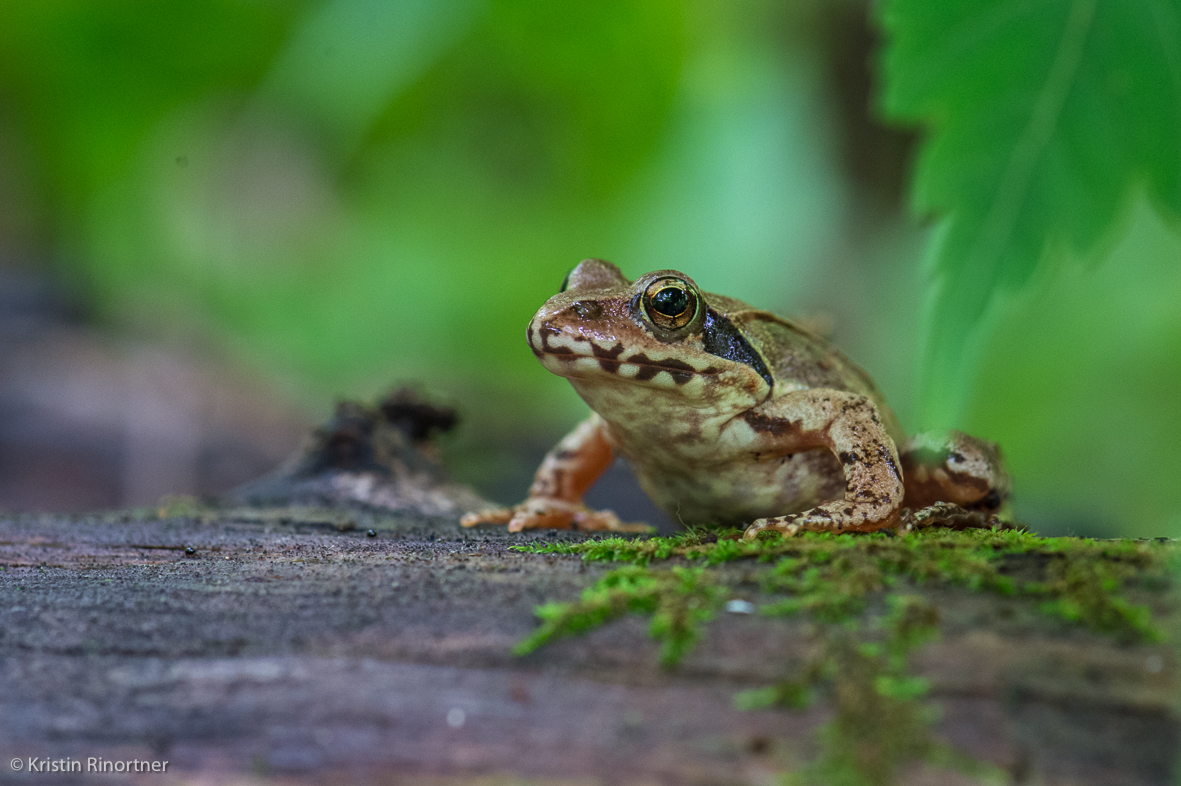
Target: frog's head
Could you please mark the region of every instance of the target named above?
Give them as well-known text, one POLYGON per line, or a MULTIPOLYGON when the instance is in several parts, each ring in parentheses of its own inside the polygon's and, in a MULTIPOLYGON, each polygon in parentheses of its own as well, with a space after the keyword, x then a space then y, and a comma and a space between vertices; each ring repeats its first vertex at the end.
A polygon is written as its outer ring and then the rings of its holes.
POLYGON ((692 279, 676 270, 654 271, 630 282, 613 263, 589 258, 571 270, 560 292, 549 299, 534 316, 528 327, 528 339, 534 353, 547 369, 570 380, 585 397, 590 387, 662 390, 685 398, 717 401, 722 396, 730 405, 751 406, 769 396, 773 379, 763 358, 724 312, 741 303, 701 292, 692 279))

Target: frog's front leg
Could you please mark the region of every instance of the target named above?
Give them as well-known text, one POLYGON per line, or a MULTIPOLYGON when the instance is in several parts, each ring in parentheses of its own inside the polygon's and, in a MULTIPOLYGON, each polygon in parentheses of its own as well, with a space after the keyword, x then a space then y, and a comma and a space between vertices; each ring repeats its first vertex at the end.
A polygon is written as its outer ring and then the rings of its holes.
POLYGON ((788 453, 821 447, 831 450, 841 463, 846 481, 845 499, 826 502, 800 514, 760 519, 751 524, 743 537, 753 539, 763 530, 776 530, 789 535, 804 531, 846 532, 851 531, 873 531, 894 524, 900 512, 904 495, 903 480, 895 444, 883 426, 878 411, 871 400, 861 395, 829 389, 812 389, 788 394, 765 403, 745 414, 745 421, 762 441, 788 453))
POLYGON ((558 529, 646 531, 647 526, 623 524, 613 511, 591 511, 582 502, 583 495, 614 460, 614 451, 606 439, 601 418, 596 414, 592 414, 561 440, 546 456, 536 472, 526 500, 513 508, 485 511, 466 515, 460 520, 463 526, 472 527, 484 524, 507 524, 509 532, 518 532, 528 529, 558 529))

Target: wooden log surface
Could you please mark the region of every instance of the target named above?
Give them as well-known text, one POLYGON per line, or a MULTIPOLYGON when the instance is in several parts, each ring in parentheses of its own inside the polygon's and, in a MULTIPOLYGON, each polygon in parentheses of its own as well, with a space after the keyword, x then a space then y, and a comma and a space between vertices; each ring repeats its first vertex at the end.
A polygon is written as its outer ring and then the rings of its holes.
MULTIPOLYGON (((535 605, 572 599, 607 568, 569 556, 521 554, 508 546, 537 538, 462 529, 447 519, 292 509, 242 509, 175 518, 131 515, 0 516, 0 783, 369 783, 754 784, 801 766, 813 753, 812 731, 831 714, 822 701, 808 710, 739 711, 731 700, 736 691, 768 685, 807 654, 808 622, 726 613, 709 623, 700 645, 678 668, 662 671, 643 619, 626 618, 519 658, 509 649, 536 627, 535 605), (28 771, 40 761, 168 761, 167 771, 112 775, 28 771)), ((1032 614, 1016 599, 945 589, 927 593, 940 608, 942 636, 913 658, 941 712, 936 735, 970 756, 1000 768, 1010 783, 1047 784, 1167 784, 1178 740, 1175 662, 1167 645, 1128 645, 1032 614)), ((916 766, 906 783, 973 783, 972 777, 916 766)), ((541 539, 579 539, 578 534, 547 534, 541 539)))

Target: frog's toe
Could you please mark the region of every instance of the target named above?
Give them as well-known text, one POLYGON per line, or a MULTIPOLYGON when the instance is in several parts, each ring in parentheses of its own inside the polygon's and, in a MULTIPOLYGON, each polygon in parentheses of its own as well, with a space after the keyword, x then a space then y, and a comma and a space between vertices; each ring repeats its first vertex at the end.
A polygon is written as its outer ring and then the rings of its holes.
POLYGON ((649 525, 641 523, 623 523, 612 510, 596 511, 586 510, 575 514, 574 518, 575 528, 581 531, 608 531, 645 533, 653 530, 649 525))
POLYGON ((1023 529, 986 511, 975 509, 966 509, 953 503, 939 502, 919 509, 907 509, 899 521, 899 533, 908 533, 923 528, 937 526, 960 530, 975 528, 1000 529, 1023 529))
POLYGON ((464 515, 460 521, 465 528, 483 525, 507 525, 508 532, 513 533, 538 529, 633 532, 642 533, 649 532, 653 529, 644 523, 623 523, 613 511, 593 511, 576 502, 550 497, 534 497, 512 508, 492 509, 464 515))
POLYGON ((588 510, 575 514, 574 519, 577 529, 589 531, 599 531, 618 530, 624 526, 616 514, 612 510, 594 511, 588 510))
POLYGON ((534 529, 571 529, 573 525, 573 514, 568 510, 538 509, 522 510, 514 514, 508 524, 508 531, 514 533, 534 529))
POLYGON ((487 510, 466 514, 459 519, 461 526, 470 528, 485 525, 498 525, 502 526, 508 524, 514 515, 513 509, 489 509, 487 510))
POLYGON ((743 540, 755 540, 762 531, 776 531, 788 536, 793 536, 799 533, 801 529, 798 517, 792 516, 758 519, 749 526, 743 536, 743 540))
POLYGON ((549 505, 539 500, 532 500, 514 507, 502 509, 492 509, 464 515, 459 522, 465 527, 474 527, 484 525, 507 525, 508 532, 518 532, 534 529, 569 529, 573 527, 574 511, 559 501, 549 505))

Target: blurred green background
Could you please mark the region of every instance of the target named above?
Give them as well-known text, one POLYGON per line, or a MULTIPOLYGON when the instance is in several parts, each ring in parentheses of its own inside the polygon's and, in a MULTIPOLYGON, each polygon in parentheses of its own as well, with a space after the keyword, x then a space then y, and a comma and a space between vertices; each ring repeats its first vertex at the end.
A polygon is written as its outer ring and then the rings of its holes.
MULTIPOLYGON (((987 299, 961 313, 976 342, 956 372, 920 360, 932 337, 954 332, 956 308, 929 318, 940 200, 917 198, 927 217, 910 212, 911 172, 931 105, 884 109, 907 125, 881 120, 882 41, 864 1, 771 2, 711 0, 553 3, 542 0, 427 0, 22 2, 0 4, 0 272, 6 271, 8 322, 0 318, 0 505, 15 508, 146 503, 161 492, 219 492, 291 449, 302 426, 326 416, 334 397, 373 398, 398 381, 413 380, 460 408, 465 424, 445 446, 455 474, 507 502, 523 493, 535 458, 585 411, 567 383, 541 370, 524 344, 524 325, 575 262, 591 255, 616 261, 630 276, 669 266, 690 273, 704 288, 829 326, 836 342, 880 382, 908 430, 954 424, 1002 444, 1015 475, 1017 516, 1046 532, 1136 536, 1181 535, 1181 236, 1150 188, 1129 191, 1089 245, 1065 243, 1014 280, 986 282, 987 299), (29 485, 50 478, 63 485, 54 494, 30 495, 29 485), (190 462, 169 475, 160 464, 179 451, 190 462), (96 494, 70 496, 86 474, 96 494)), ((1106 187, 1099 169, 1071 171, 1075 187, 1106 187)))

